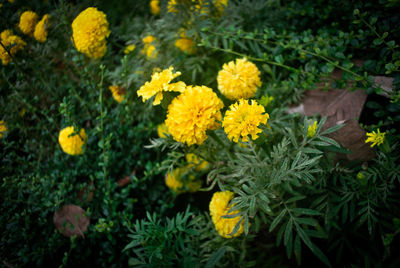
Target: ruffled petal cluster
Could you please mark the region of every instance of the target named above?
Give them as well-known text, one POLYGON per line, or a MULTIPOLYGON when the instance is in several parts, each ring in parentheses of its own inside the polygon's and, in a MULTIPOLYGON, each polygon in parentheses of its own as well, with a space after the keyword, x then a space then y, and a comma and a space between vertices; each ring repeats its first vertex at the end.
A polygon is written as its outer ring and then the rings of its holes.
POLYGON ((61 147, 64 152, 70 155, 79 155, 83 153, 83 147, 86 142, 87 138, 85 130, 82 128, 79 133, 79 134, 74 132, 76 132, 73 126, 70 126, 65 128, 60 131, 58 140, 61 147))
POLYGON ((0 140, 3 136, 3 132, 7 131, 7 128, 3 120, 0 120, 0 140))
POLYGON ((104 56, 107 50, 106 39, 110 34, 109 25, 105 14, 93 7, 89 7, 80 13, 75 19, 72 24, 72 29, 73 33, 72 37, 76 48, 78 51, 83 53, 89 57, 96 59, 100 58, 104 56))
POLYGON ((214 193, 210 203, 209 208, 212 220, 217 231, 220 235, 226 238, 231 238, 236 237, 242 234, 244 230, 244 226, 243 221, 241 222, 238 230, 234 235, 230 235, 240 220, 240 216, 232 218, 224 218, 221 216, 228 215, 233 215, 239 213, 239 211, 233 211, 228 214, 229 208, 230 210, 229 202, 233 199, 234 195, 231 191, 225 191, 223 192, 218 192, 214 193))
POLYGON ((141 96, 144 102, 149 99, 155 95, 155 98, 152 105, 156 105, 160 104, 163 97, 163 91, 168 91, 183 92, 186 86, 184 82, 169 83, 182 73, 179 72, 173 73, 173 68, 172 66, 166 69, 161 72, 156 72, 153 74, 150 82, 146 82, 137 92, 138 96, 141 96))
POLYGON ((126 92, 123 88, 117 85, 111 85, 113 86, 109 86, 109 88, 112 93, 113 98, 118 102, 122 102, 125 98, 124 96, 126 92))
POLYGON ((176 47, 181 50, 181 51, 190 55, 196 52, 195 44, 193 40, 194 39, 188 38, 185 34, 185 32, 181 30, 180 34, 180 38, 175 41, 175 47, 176 47))
POLYGON ((257 88, 261 86, 260 73, 256 65, 249 61, 245 58, 241 59, 237 59, 236 62, 232 61, 226 64, 224 64, 222 70, 219 71, 217 79, 218 83, 218 88, 221 93, 226 97, 231 100, 235 100, 243 98, 246 99, 254 97, 257 90, 257 88))
POLYGON ((22 32, 26 35, 32 36, 34 32, 36 24, 37 24, 39 18, 37 14, 35 12, 31 11, 26 11, 22 13, 20 17, 19 27, 22 32))
POLYGON ((176 141, 184 143, 188 145, 201 144, 207 139, 206 130, 215 129, 219 127, 218 121, 221 119, 221 114, 220 109, 223 108, 223 103, 212 90, 212 89, 205 86, 188 86, 185 91, 172 101, 168 108, 167 118, 165 122, 168 128, 168 130, 176 141))
POLYGON ((26 46, 26 42, 22 40, 19 36, 13 35, 12 31, 10 30, 4 30, 0 35, 0 40, 3 46, 0 45, 0 61, 1 59, 3 65, 7 65, 12 61, 12 57, 10 56, 14 56, 18 51, 22 50, 26 46), (6 49, 3 48, 5 47, 6 49))
POLYGON ((153 15, 157 15, 160 14, 160 1, 158 0, 151 0, 149 4, 150 6, 150 10, 153 15))
POLYGON ((43 17, 37 24, 35 28, 33 36, 37 41, 42 43, 46 41, 47 39, 48 31, 50 23, 49 25, 50 14, 47 14, 43 16, 43 17))
POLYGON ((177 193, 191 192, 195 192, 199 190, 201 187, 202 181, 195 178, 194 174, 190 173, 190 166, 186 166, 186 167, 179 168, 175 168, 172 172, 173 173, 168 172, 166 175, 165 180, 166 185, 171 189, 177 193))
POLYGON ((384 143, 385 139, 385 136, 386 132, 381 133, 379 128, 378 130, 377 128, 377 132, 373 131, 369 133, 366 134, 368 138, 365 141, 365 143, 372 143, 370 146, 371 148, 375 146, 375 145, 379 145, 378 146, 384 143))
POLYGON ((258 139, 258 133, 263 131, 257 127, 261 124, 266 124, 269 118, 269 114, 265 112, 264 106, 259 105, 256 101, 253 100, 252 99, 250 105, 248 100, 241 99, 239 102, 232 104, 226 112, 223 120, 222 125, 229 139, 239 143, 239 139, 247 143, 249 134, 253 140, 258 139))
POLYGON ((142 39, 143 45, 144 45, 142 51, 141 49, 141 53, 147 57, 149 59, 154 59, 156 58, 158 53, 155 44, 156 46, 157 41, 156 38, 150 35, 148 35, 142 39))

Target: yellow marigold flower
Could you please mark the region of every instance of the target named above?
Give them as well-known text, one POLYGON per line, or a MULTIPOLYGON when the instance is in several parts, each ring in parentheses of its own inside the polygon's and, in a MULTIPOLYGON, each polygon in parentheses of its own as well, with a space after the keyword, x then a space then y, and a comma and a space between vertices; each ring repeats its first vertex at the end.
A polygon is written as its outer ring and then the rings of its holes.
POLYGON ((226 64, 224 64, 222 70, 219 71, 217 79, 218 83, 218 88, 221 93, 229 99, 234 100, 240 99, 242 98, 246 99, 254 97, 257 90, 257 88, 261 86, 260 73, 256 65, 251 62, 247 61, 247 58, 241 59, 236 59, 236 63, 232 61, 226 64))
POLYGON ((3 65, 7 65, 12 61, 12 57, 10 56, 14 56, 17 52, 21 50, 26 46, 26 42, 23 41, 19 36, 13 35, 11 30, 4 30, 0 35, 0 40, 3 45, 4 46, 0 46, 0 61, 1 59, 3 65), (3 48, 5 47, 6 49, 3 48))
POLYGON ((381 133, 379 128, 378 130, 377 128, 377 132, 373 131, 369 133, 365 134, 369 137, 365 140, 365 143, 372 143, 370 146, 371 148, 375 146, 375 145, 379 145, 378 146, 384 143, 385 139, 385 136, 386 132, 381 133))
POLYGON ((134 44, 129 44, 131 45, 126 46, 124 50, 124 54, 128 54, 132 52, 136 47, 134 44))
POLYGON ((172 101, 168 108, 167 118, 165 122, 168 128, 168 130, 176 141, 185 143, 189 146, 196 144, 202 144, 207 138, 206 131, 210 129, 215 129, 219 127, 219 123, 216 121, 221 120, 222 116, 220 110, 223 106, 223 102, 218 97, 212 90, 212 89, 205 86, 188 86, 184 92, 174 99, 172 101))
POLYGON ((109 86, 109 88, 112 93, 113 98, 118 102, 120 103, 121 102, 125 99, 124 96, 126 94, 126 90, 125 90, 121 87, 117 85, 111 85, 113 86, 109 86))
POLYGON ((194 42, 191 38, 186 37, 185 32, 181 30, 180 37, 175 43, 175 46, 183 52, 184 52, 190 55, 196 52, 196 50, 194 42))
POLYGON ((79 134, 75 133, 74 126, 70 126, 65 128, 60 131, 58 140, 61 147, 64 152, 71 155, 79 155, 83 153, 83 147, 86 142, 87 138, 85 131, 83 128, 80 130, 79 134))
POLYGON ((196 155, 192 153, 189 153, 185 155, 186 159, 186 160, 190 167, 191 165, 195 166, 195 170, 199 172, 203 171, 207 169, 209 164, 207 161, 202 160, 200 161, 197 155, 196 155))
POLYGON ((45 42, 47 39, 49 24, 50 15, 48 14, 47 14, 43 16, 43 17, 38 23, 35 28, 34 33, 34 38, 39 42, 45 42))
POLYGON ((160 1, 158 0, 151 0, 150 3, 150 8, 151 12, 153 15, 157 15, 160 14, 160 1))
POLYGON ((218 192, 214 193, 211 201, 209 205, 209 208, 212 220, 217 231, 220 235, 226 238, 231 238, 236 237, 242 234, 244 230, 244 225, 243 220, 240 224, 240 227, 234 235, 230 235, 234 229, 234 228, 239 221, 241 217, 239 216, 232 218, 222 218, 222 216, 227 215, 233 215, 239 213, 239 210, 233 211, 228 214, 229 208, 230 210, 229 202, 233 199, 234 195, 231 191, 225 191, 223 192, 218 192))
POLYGON ((173 68, 172 66, 166 69, 161 72, 156 72, 153 74, 150 82, 146 82, 137 92, 138 96, 142 96, 143 102, 149 99, 153 96, 156 95, 152 105, 157 105, 161 103, 163 96, 162 91, 169 91, 184 92, 186 84, 183 82, 170 83, 172 80, 181 74, 180 72, 173 73, 173 68))
POLYGON ((83 53, 89 57, 96 59, 103 57, 105 55, 107 48, 106 43, 106 39, 110 34, 109 25, 105 14, 93 7, 89 7, 80 13, 74 20, 72 24, 72 30, 73 32, 72 37, 76 48, 79 52, 83 53))
POLYGON ((166 138, 166 134, 169 134, 168 129, 165 123, 158 125, 157 130, 158 136, 161 138, 166 138))
POLYGON ((26 35, 28 35, 32 36, 34 30, 39 18, 37 14, 35 12, 31 11, 26 11, 22 13, 20 17, 19 27, 22 32, 26 35))
POLYGON ((156 58, 158 53, 155 46, 156 40, 157 42, 156 38, 150 35, 148 35, 142 39, 142 41, 144 45, 143 49, 141 51, 142 54, 147 55, 145 56, 149 59, 153 59, 156 58))
POLYGON ((227 135, 229 139, 237 143, 239 142, 239 140, 246 142, 248 141, 248 135, 251 135, 252 139, 254 140, 258 138, 258 133, 263 131, 257 127, 261 124, 266 124, 269 118, 269 114, 265 112, 264 107, 253 100, 251 100, 251 104, 249 104, 248 100, 240 99, 239 102, 232 104, 226 112, 222 124, 227 135))
POLYGON ((199 190, 201 188, 201 184, 202 184, 201 180, 196 180, 195 176, 189 172, 191 167, 187 166, 185 167, 180 168, 176 168, 171 172, 173 173, 168 172, 166 175, 165 180, 166 185, 171 189, 177 193, 191 192, 195 192, 199 190))
POLYGON ((317 125, 317 121, 314 121, 313 124, 308 126, 307 135, 307 137, 311 138, 314 137, 315 133, 316 133, 317 125))
POLYGON ((7 131, 7 128, 3 120, 0 120, 0 140, 3 136, 3 132, 7 131))

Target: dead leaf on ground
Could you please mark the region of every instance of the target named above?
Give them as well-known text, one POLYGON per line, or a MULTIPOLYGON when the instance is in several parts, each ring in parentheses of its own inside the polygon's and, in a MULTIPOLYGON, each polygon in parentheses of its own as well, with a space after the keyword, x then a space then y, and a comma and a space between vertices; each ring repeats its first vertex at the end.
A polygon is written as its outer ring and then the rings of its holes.
POLYGON ((79 237, 84 237, 83 231, 84 233, 89 225, 90 221, 89 217, 85 216, 85 211, 80 207, 75 205, 69 204, 70 205, 65 205, 60 209, 54 213, 53 218, 53 222, 57 230, 67 237, 71 237, 75 235, 79 237))
POLYGON ((368 161, 372 159, 376 156, 376 152, 372 149, 368 143, 365 143, 366 137, 366 131, 360 127, 359 123, 354 119, 351 119, 344 121, 345 126, 335 132, 328 135, 331 138, 335 140, 341 145, 352 152, 348 154, 338 154, 339 158, 344 159, 351 161, 357 160, 360 161, 368 161))

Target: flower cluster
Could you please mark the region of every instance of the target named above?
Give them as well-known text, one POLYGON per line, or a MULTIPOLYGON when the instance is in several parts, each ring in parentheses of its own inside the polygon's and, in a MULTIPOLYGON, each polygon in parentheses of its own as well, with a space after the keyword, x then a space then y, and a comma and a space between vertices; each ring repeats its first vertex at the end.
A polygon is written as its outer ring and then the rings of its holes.
POLYGON ((111 85, 113 86, 109 86, 109 88, 111 92, 113 97, 116 101, 120 103, 121 102, 125 99, 124 95, 126 94, 126 90, 125 90, 121 87, 117 85, 111 85))
POLYGON ((12 60, 12 56, 14 56, 17 52, 21 50, 26 46, 26 42, 23 41, 19 36, 13 35, 12 31, 10 30, 4 30, 0 35, 0 40, 2 44, 1 46, 0 44, 0 61, 1 59, 3 65, 8 65, 12 60))
POLYGON ((7 128, 3 120, 0 120, 0 140, 3 136, 3 132, 7 131, 7 128))
POLYGON ((229 139, 239 143, 239 139, 247 143, 249 134, 252 138, 254 140, 258 138, 258 133, 263 131, 257 127, 261 124, 266 124, 269 118, 269 114, 265 112, 264 106, 259 105, 256 101, 252 100, 250 104, 249 104, 248 100, 240 99, 239 102, 232 104, 226 112, 222 125, 229 139))
POLYGON ((378 130, 377 128, 377 132, 373 131, 369 133, 366 134, 368 138, 365 141, 365 143, 372 143, 370 146, 371 148, 375 146, 375 145, 379 145, 378 146, 384 143, 385 139, 385 132, 381 133, 379 128, 378 130))
POLYGON ((87 138, 85 130, 82 128, 78 134, 75 130, 73 126, 68 126, 60 131, 58 139, 60 145, 63 151, 68 154, 73 155, 79 155, 83 153, 83 147, 86 142, 87 138))
POLYGON ((182 74, 179 72, 173 73, 173 68, 172 66, 166 69, 161 72, 157 72, 153 74, 150 82, 146 82, 137 92, 138 96, 141 96, 144 102, 149 99, 155 95, 155 98, 152 105, 156 105, 160 104, 163 97, 163 91, 169 91, 184 92, 186 84, 183 82, 170 83, 172 80, 182 74))
POLYGON ((74 20, 72 24, 72 30, 73 32, 72 36, 75 46, 78 51, 83 53, 89 57, 96 59, 100 58, 104 56, 107 50, 106 39, 110 34, 110 30, 108 28, 109 25, 105 14, 93 7, 90 7, 80 13, 74 20))
POLYGON ((166 173, 165 181, 166 185, 171 189, 177 193, 191 192, 195 192, 199 190, 201 187, 202 182, 196 178, 194 174, 190 172, 192 167, 188 166, 184 166, 186 167, 176 168, 171 172, 166 173))
POLYGON ((37 14, 35 12, 31 11, 26 11, 22 13, 20 17, 19 26, 20 30, 26 35, 32 36, 34 32, 36 24, 37 24, 39 18, 37 14))
POLYGON ((215 129, 219 127, 217 120, 220 120, 222 116, 220 110, 223 106, 223 102, 218 97, 212 90, 212 89, 205 86, 188 86, 183 93, 174 99, 172 101, 168 108, 167 118, 165 122, 168 128, 168 130, 176 141, 184 143, 188 145, 201 144, 207 139, 206 130, 215 129))
POLYGON ((46 41, 47 39, 49 24, 50 15, 48 14, 47 14, 43 16, 43 17, 37 24, 34 31, 33 35, 34 37, 37 41, 42 43, 46 41))
POLYGON ((243 98, 246 99, 254 97, 257 90, 257 88, 261 86, 260 73, 256 65, 251 62, 247 61, 244 57, 243 59, 237 59, 236 62, 232 61, 226 64, 224 64, 222 70, 219 71, 217 79, 218 83, 218 88, 221 93, 226 97, 231 100, 235 100, 243 98))
POLYGON ((235 234, 231 235, 236 225, 239 222, 240 218, 239 216, 231 218, 224 218, 221 216, 228 215, 233 215, 239 213, 239 211, 233 211, 229 213, 228 212, 231 207, 228 203, 233 199, 234 195, 231 191, 225 191, 223 192, 218 192, 214 193, 211 201, 209 205, 209 208, 212 220, 217 231, 220 235, 226 238, 231 238, 236 237, 242 234, 244 230, 243 220, 240 224, 239 228, 235 234))
POLYGON ((156 38, 150 35, 148 35, 142 39, 142 41, 144 45, 143 50, 142 48, 141 52, 144 56, 145 54, 148 59, 154 59, 156 58, 158 53, 155 45, 157 40, 156 39, 156 38))
POLYGON ((189 38, 186 36, 184 31, 182 29, 180 32, 180 38, 176 40, 175 45, 175 46, 183 52, 189 54, 189 55, 195 53, 196 51, 195 45, 193 39, 189 38))

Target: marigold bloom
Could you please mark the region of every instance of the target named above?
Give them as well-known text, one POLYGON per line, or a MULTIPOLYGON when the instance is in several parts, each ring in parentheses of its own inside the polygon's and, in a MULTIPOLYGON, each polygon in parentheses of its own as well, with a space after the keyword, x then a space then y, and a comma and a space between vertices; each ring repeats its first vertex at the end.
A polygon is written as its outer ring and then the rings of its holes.
POLYGON ((23 41, 19 36, 13 35, 11 30, 4 30, 0 35, 0 40, 3 46, 0 45, 0 61, 1 59, 3 65, 7 65, 12 61, 12 57, 10 56, 14 56, 17 52, 21 50, 26 46, 26 42, 23 41), (3 48, 5 47, 6 49, 3 48))
POLYGON ((34 30, 39 18, 37 14, 35 12, 31 11, 26 11, 22 13, 20 17, 19 27, 22 32, 26 35, 32 36, 34 30))
POLYGON ((166 138, 166 135, 169 134, 167 126, 166 127, 165 123, 158 125, 157 129, 157 133, 160 138, 166 138))
POLYGON ((211 201, 209 205, 209 208, 212 220, 217 231, 220 235, 226 238, 231 238, 236 237, 242 234, 244 230, 244 225, 243 220, 240 224, 240 227, 234 235, 230 235, 234 229, 234 228, 239 221, 241 217, 239 216, 232 218, 222 218, 222 216, 227 215, 234 215, 240 212, 237 210, 233 211, 228 214, 229 208, 230 210, 229 202, 233 199, 234 195, 231 191, 225 191, 223 192, 218 192, 214 193, 211 201))
POLYGON ((129 44, 131 45, 126 46, 124 50, 124 54, 128 54, 132 52, 136 47, 134 44, 129 44))
POLYGON ((189 55, 195 53, 196 51, 195 45, 193 40, 190 38, 186 37, 185 32, 181 30, 180 37, 175 43, 175 46, 183 52, 189 54, 189 55))
POLYGON ((47 14, 43 16, 43 17, 38 23, 35 28, 34 33, 34 38, 39 42, 45 42, 47 39, 49 24, 50 15, 48 14, 47 14))
POLYGON ((199 190, 201 188, 201 184, 202 184, 201 180, 197 180, 194 175, 189 173, 191 167, 187 166, 185 167, 180 168, 176 168, 171 172, 173 173, 168 172, 165 177, 165 182, 168 187, 177 193, 191 192, 195 192, 199 190))
POLYGON ((0 120, 0 140, 3 136, 3 132, 7 131, 7 128, 3 120, 0 120))
POLYGON ((190 166, 195 166, 195 170, 199 172, 203 171, 207 169, 209 164, 207 161, 201 160, 200 160, 198 156, 192 153, 187 153, 185 157, 187 162, 189 165, 190 166))
POLYGON ((89 57, 96 59, 103 57, 105 55, 107 48, 106 43, 106 39, 110 34, 109 25, 105 14, 93 7, 89 7, 80 13, 74 20, 72 24, 73 37, 73 41, 77 50, 82 53, 83 53, 89 57))
POLYGON ((223 103, 212 90, 212 89, 205 86, 188 86, 185 91, 174 99, 172 101, 168 108, 167 118, 165 122, 168 128, 168 130, 176 141, 185 143, 189 146, 195 144, 201 144, 207 139, 206 130, 215 129, 219 127, 219 123, 216 121, 221 119, 221 114, 220 109, 223 108, 223 103))
POLYGON ((149 4, 150 6, 150 10, 153 15, 157 15, 160 14, 160 1, 158 0, 151 0, 149 4))
POLYGON ((243 98, 246 99, 254 97, 258 87, 262 85, 260 78, 260 72, 256 66, 256 65, 251 62, 247 61, 244 57, 243 59, 236 59, 236 63, 232 61, 226 64, 224 64, 222 70, 219 71, 217 79, 218 83, 218 88, 221 93, 226 97, 231 100, 235 100, 243 98))
POLYGON ((149 99, 153 96, 156 95, 152 105, 156 105, 160 104, 163 97, 163 91, 169 91, 184 92, 186 84, 183 82, 170 83, 172 80, 181 74, 180 72, 173 73, 173 68, 172 66, 166 69, 161 72, 156 72, 153 74, 150 82, 146 82, 137 92, 138 96, 142 96, 143 102, 149 99))
POLYGON ((112 93, 113 98, 118 102, 120 103, 121 102, 125 99, 124 95, 126 94, 126 90, 125 90, 121 87, 117 85, 111 85, 113 86, 109 86, 109 88, 112 93))
POLYGON ((252 139, 254 140, 258 138, 258 133, 263 131, 257 127, 261 124, 266 124, 269 118, 269 114, 265 112, 264 107, 253 100, 251 100, 251 104, 249 104, 248 100, 241 99, 239 102, 232 104, 226 112, 222 124, 227 135, 229 139, 237 143, 239 142, 239 140, 246 142, 248 141, 248 135, 251 135, 252 139))
POLYGON ((377 128, 377 132, 373 131, 369 133, 365 134, 369 137, 365 140, 365 143, 372 143, 370 146, 371 148, 375 146, 375 145, 379 145, 378 146, 384 143, 385 139, 385 136, 386 132, 381 133, 379 128, 378 130, 377 128))
POLYGON ((156 38, 150 35, 148 35, 142 39, 142 41, 144 45, 143 49, 141 51, 142 54, 147 55, 145 56, 149 59, 153 59, 156 58, 158 53, 156 49, 155 45, 157 41, 156 38))
POLYGON ((73 126, 70 126, 65 128, 60 131, 58 140, 61 147, 64 152, 71 155, 79 155, 83 153, 83 147, 86 142, 87 138, 85 131, 83 128, 80 130, 79 134, 75 133, 75 130, 73 126))
POLYGON ((315 136, 316 131, 317 127, 317 121, 314 121, 313 124, 308 126, 307 133, 307 137, 311 138, 315 136))

